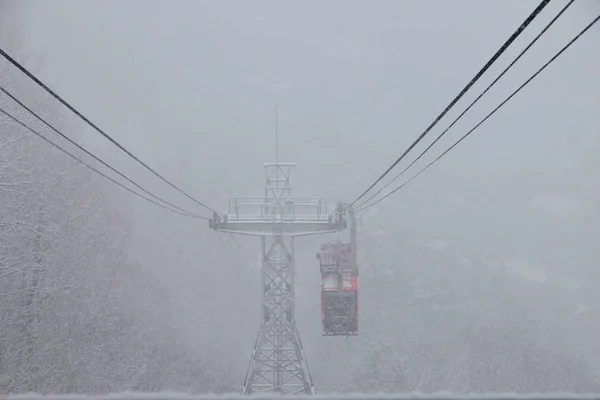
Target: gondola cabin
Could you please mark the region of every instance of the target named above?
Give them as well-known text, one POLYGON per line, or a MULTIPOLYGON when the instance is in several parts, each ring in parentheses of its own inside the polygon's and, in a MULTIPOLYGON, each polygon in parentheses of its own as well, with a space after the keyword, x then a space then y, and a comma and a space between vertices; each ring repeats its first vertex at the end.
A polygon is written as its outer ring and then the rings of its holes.
POLYGON ((322 282, 322 319, 323 335, 330 336, 349 336, 358 334, 358 269, 356 263, 356 255, 352 245, 338 242, 323 245, 317 256, 320 262, 322 282))

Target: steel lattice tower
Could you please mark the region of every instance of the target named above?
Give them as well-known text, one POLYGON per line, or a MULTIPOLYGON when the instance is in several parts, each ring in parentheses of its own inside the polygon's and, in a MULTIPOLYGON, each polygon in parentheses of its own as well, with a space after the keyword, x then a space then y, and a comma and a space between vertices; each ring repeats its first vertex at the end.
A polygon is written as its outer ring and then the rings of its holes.
POLYGON ((266 182, 264 198, 231 198, 229 204, 229 212, 221 217, 216 214, 210 222, 211 228, 223 232, 260 236, 262 252, 261 284, 262 294, 262 315, 260 327, 242 390, 244 394, 271 392, 287 394, 314 394, 314 387, 295 320, 294 276, 295 272, 294 251, 294 236, 303 236, 337 231, 345 228, 346 223, 341 212, 334 214, 327 214, 327 201, 323 198, 292 198, 290 174, 295 164, 278 162, 265 164, 266 182))

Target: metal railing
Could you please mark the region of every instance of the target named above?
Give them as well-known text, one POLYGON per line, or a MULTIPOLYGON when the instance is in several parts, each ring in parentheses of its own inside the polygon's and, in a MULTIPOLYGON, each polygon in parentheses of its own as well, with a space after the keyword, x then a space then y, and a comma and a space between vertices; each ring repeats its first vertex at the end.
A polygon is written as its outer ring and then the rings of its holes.
POLYGON ((259 198, 230 198, 227 217, 227 221, 251 221, 260 220, 268 222, 285 221, 285 222, 302 221, 309 221, 324 222, 329 221, 330 217, 327 210, 327 200, 324 198, 296 198, 282 199, 276 202, 269 199, 259 198))

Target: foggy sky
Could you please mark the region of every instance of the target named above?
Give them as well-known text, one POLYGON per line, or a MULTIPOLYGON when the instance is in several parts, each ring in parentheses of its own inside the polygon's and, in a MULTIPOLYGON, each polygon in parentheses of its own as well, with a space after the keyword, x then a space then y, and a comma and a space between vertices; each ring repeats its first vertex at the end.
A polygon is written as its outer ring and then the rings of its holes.
MULTIPOLYGON (((52 1, 3 1, 2 28, 14 28, 23 38, 23 54, 42 56, 47 62, 39 77, 139 157, 193 195, 220 211, 225 210, 229 196, 260 196, 263 191, 263 162, 275 161, 274 108, 279 106, 280 160, 299 163, 293 175, 294 194, 301 196, 328 196, 331 202, 355 198, 421 133, 537 5, 537 1, 282 1, 52 1)), ((365 233, 379 229, 452 242, 478 241, 492 252, 506 237, 523 238, 522 258, 533 258, 552 246, 566 259, 583 258, 588 266, 598 255, 593 234, 598 232, 599 172, 600 80, 600 27, 595 27, 467 140, 416 181, 364 217, 365 233), (569 231, 556 221, 556 236, 530 243, 527 229, 517 228, 521 216, 506 211, 506 204, 521 204, 524 210, 537 194, 553 193, 582 214, 569 220, 569 231), (450 219, 460 212, 448 206, 448 198, 465 199, 475 193, 486 199, 474 205, 471 219, 450 219)), ((241 378, 247 364, 258 325, 259 299, 258 241, 243 238, 239 271, 229 264, 215 236, 204 223, 186 221, 140 203, 136 216, 138 234, 132 257, 168 283, 181 320, 181 334, 203 351, 224 358, 241 378)), ((425 165, 475 124, 551 56, 600 11, 595 2, 579 0, 492 91, 418 164, 425 165)), ((320 282, 313 250, 322 238, 302 240, 298 247, 299 323, 311 369, 324 369, 316 355, 330 339, 320 337, 317 303, 320 282)), ((81 123, 73 120, 73 133, 95 152, 162 194, 198 212, 204 211, 170 190, 81 123)), ((539 17, 438 127, 443 129, 489 83, 566 2, 556 0, 539 17)), ((578 278, 598 279, 598 271, 565 265, 578 278)), ((591 345, 597 335, 591 332, 581 335, 584 345, 591 345)), ((442 129, 436 129, 418 149, 424 149, 442 129)), ((557 216, 556 206, 547 215, 557 216)))
MULTIPOLYGON (((48 66, 40 73, 52 86, 123 143, 185 187, 211 204, 223 203, 227 197, 260 191, 261 164, 274 154, 274 107, 280 105, 281 157, 299 163, 296 185, 317 195, 316 187, 340 187, 329 195, 348 200, 385 168, 428 124, 528 14, 537 2, 519 2, 507 7, 503 2, 374 2, 326 2, 315 8, 299 2, 119 1, 93 2, 58 1, 51 3, 20 1, 11 25, 18 21, 29 52, 45 56, 48 66)), ((600 96, 592 72, 597 70, 596 32, 591 32, 572 49, 436 169, 426 179, 434 184, 443 169, 456 176, 467 170, 505 174, 523 169, 567 166, 582 155, 586 137, 598 118, 593 112, 600 96)), ((593 4, 578 2, 468 117, 449 133, 445 144, 459 136, 546 59, 590 18, 593 4)), ((488 82, 521 47, 516 45, 483 81, 488 82)), ((521 44, 546 22, 542 17, 520 39, 521 44)), ((545 11, 546 16, 563 5, 555 2, 545 11)), ((103 139, 96 145, 113 150, 103 139)), ((86 135, 88 141, 98 135, 86 135)))

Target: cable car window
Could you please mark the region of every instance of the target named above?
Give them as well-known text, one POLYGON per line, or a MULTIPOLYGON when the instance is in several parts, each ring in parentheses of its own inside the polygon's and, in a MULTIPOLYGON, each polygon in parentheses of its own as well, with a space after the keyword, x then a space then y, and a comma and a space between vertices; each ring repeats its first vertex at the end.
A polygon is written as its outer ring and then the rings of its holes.
POLYGON ((346 290, 342 291, 325 291, 325 306, 327 314, 348 316, 356 314, 356 292, 352 290, 346 290))

